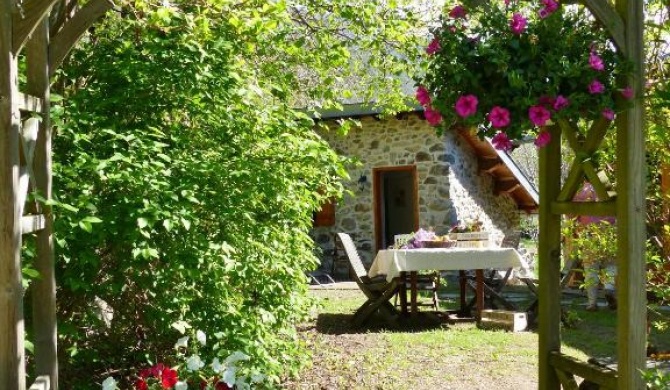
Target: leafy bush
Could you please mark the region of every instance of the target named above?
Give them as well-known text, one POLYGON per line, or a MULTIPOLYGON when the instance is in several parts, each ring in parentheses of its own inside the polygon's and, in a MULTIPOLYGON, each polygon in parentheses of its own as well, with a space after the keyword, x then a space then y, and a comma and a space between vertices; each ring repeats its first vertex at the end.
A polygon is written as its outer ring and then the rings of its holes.
POLYGON ((340 192, 335 179, 343 173, 338 156, 312 130, 313 122, 275 97, 282 91, 281 75, 258 77, 258 71, 247 62, 256 49, 243 39, 260 39, 274 32, 272 26, 258 25, 235 26, 227 19, 211 15, 224 9, 200 8, 193 2, 150 9, 139 3, 107 18, 73 56, 59 77, 64 103, 54 109, 57 131, 54 147, 55 195, 64 206, 57 209, 59 329, 63 388, 91 388, 91 378, 102 378, 106 371, 138 366, 142 363, 161 361, 177 332, 170 325, 179 320, 222 337, 222 354, 238 350, 252 357, 255 367, 275 382, 279 375, 296 370, 304 360, 293 327, 308 311, 304 270, 314 268, 313 241, 308 237, 312 212, 327 198, 340 192))

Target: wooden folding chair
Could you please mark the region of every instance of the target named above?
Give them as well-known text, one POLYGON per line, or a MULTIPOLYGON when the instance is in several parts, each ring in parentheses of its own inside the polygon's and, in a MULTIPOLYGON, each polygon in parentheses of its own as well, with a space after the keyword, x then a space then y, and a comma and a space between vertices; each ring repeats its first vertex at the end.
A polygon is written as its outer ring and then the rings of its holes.
POLYGON ((400 290, 400 284, 397 279, 387 282, 384 276, 369 278, 358 253, 353 241, 349 235, 345 233, 338 233, 339 238, 343 245, 356 276, 355 281, 367 298, 366 302, 355 312, 352 321, 353 325, 357 327, 361 325, 368 320, 373 313, 378 312, 390 321, 396 319, 399 313, 389 301, 400 290))

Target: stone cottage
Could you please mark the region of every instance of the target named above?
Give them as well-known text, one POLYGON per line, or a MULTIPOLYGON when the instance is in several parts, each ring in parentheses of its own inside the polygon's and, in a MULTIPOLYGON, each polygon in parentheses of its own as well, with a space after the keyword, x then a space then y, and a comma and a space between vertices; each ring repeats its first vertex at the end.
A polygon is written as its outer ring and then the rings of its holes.
POLYGON ((316 214, 313 237, 322 250, 322 269, 339 279, 347 277, 348 262, 342 252, 336 249, 335 233, 346 232, 353 236, 364 264, 369 267, 377 250, 393 245, 394 234, 410 233, 420 228, 433 229, 439 234, 447 233, 450 228, 460 221, 479 221, 490 235, 491 241, 499 246, 505 238, 507 244, 518 244, 520 211, 531 212, 537 208, 537 192, 521 173, 506 153, 495 150, 488 141, 466 131, 448 131, 442 136, 436 135, 435 129, 428 124, 420 111, 404 113, 392 118, 380 119, 373 113, 350 109, 349 113, 324 115, 324 120, 333 120, 346 116, 356 116, 362 126, 352 128, 345 137, 336 131, 325 132, 321 134, 339 154, 357 158, 362 165, 349 169, 351 181, 344 184, 351 192, 335 204, 325 205, 322 211, 316 214))

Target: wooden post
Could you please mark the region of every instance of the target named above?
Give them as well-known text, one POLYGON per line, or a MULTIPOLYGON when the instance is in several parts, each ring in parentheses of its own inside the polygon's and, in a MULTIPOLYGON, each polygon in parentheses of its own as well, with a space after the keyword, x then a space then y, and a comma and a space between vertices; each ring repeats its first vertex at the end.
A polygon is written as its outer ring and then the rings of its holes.
POLYGON ((539 386, 540 390, 560 390, 560 382, 556 372, 550 364, 550 352, 555 351, 560 351, 560 314, 561 310, 560 299, 561 295, 560 286, 561 215, 552 213, 552 204, 560 193, 561 143, 560 127, 552 126, 548 129, 551 133, 551 142, 539 151, 539 170, 540 174, 539 183, 540 202, 539 207, 539 230, 540 234, 538 251, 539 267, 539 285, 538 289, 539 303, 539 386))
POLYGON ((24 343, 24 328, 20 256, 21 241, 20 206, 18 202, 19 146, 20 114, 18 108, 18 73, 16 57, 12 50, 12 12, 15 6, 15 0, 0 0, 0 389, 25 390, 24 343))
MULTIPOLYGON (((34 265, 41 276, 32 282, 32 307, 34 323, 34 336, 36 375, 45 375, 50 377, 50 389, 58 390, 57 334, 56 323, 56 285, 54 271, 53 218, 50 205, 42 205, 41 210, 45 218, 45 228, 37 232, 37 257, 34 265)), ((35 183, 38 191, 47 201, 52 198, 51 126, 49 112, 49 70, 48 63, 49 25, 47 17, 36 28, 26 46, 27 64, 27 93, 43 100, 40 127, 35 151, 34 164, 35 183)))
POLYGON ((645 367, 646 330, 645 259, 645 153, 644 106, 643 99, 645 84, 643 28, 644 18, 642 1, 632 0, 616 0, 616 9, 624 22, 626 46, 628 59, 636 66, 634 72, 626 81, 633 89, 635 96, 632 107, 621 113, 617 119, 617 191, 618 265, 618 283, 617 287, 618 307, 617 325, 618 371, 619 375, 618 390, 642 389, 646 387, 640 373, 645 367))

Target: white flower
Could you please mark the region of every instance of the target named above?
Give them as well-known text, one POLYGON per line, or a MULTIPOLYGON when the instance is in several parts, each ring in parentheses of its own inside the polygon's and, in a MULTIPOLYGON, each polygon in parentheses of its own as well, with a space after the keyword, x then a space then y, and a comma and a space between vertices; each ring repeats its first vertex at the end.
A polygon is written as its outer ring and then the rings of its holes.
POLYGON ((107 377, 102 383, 102 389, 105 390, 116 390, 117 388, 117 384, 116 380, 112 377, 107 377))
POLYGON ((175 384, 174 389, 175 390, 187 390, 188 388, 188 384, 182 381, 179 381, 175 384))
POLYGON ((214 358, 211 365, 212 368, 215 372, 220 374, 225 368, 226 367, 222 364, 221 363, 218 358, 214 358))
POLYGON ((236 376, 237 368, 233 366, 229 366, 231 367, 227 367, 223 373, 221 380, 222 381, 232 388, 236 383, 236 376))
POLYGON ((198 355, 192 355, 186 360, 187 365, 187 369, 190 371, 196 371, 202 368, 205 364, 198 355))
POLYGON ((196 333, 196 337, 198 342, 203 346, 207 345, 206 344, 206 335, 203 331, 199 330, 196 333))
POLYGON ((265 375, 259 373, 255 371, 253 371, 251 377, 251 382, 254 383, 259 383, 266 379, 265 375))
POLYGON ((175 349, 179 349, 181 347, 186 348, 188 344, 189 336, 185 336, 178 339, 174 347, 175 349))
POLYGON ((245 360, 249 360, 250 358, 249 356, 240 351, 234 351, 227 359, 226 357, 225 363, 229 365, 234 364, 239 361, 245 360))

